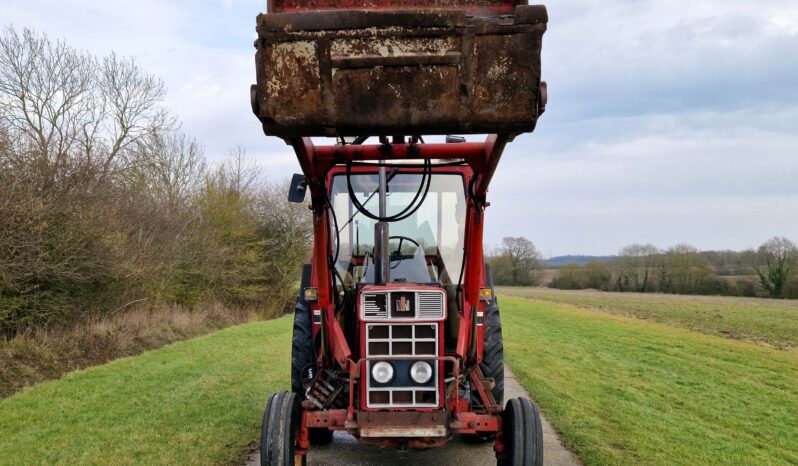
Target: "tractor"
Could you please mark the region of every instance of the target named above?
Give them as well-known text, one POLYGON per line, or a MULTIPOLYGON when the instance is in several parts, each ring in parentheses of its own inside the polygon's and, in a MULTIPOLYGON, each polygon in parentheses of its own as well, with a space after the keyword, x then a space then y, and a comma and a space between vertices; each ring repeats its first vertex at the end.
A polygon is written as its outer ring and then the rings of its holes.
POLYGON ((524 398, 504 400, 504 374, 501 318, 489 267, 482 258, 488 187, 505 148, 517 135, 532 131, 546 106, 547 88, 541 78, 540 51, 548 20, 545 7, 507 0, 269 0, 268 12, 257 17, 256 61, 257 81, 251 88, 251 105, 266 135, 282 138, 294 151, 302 171, 291 179, 288 201, 303 203, 309 190, 313 235, 312 258, 303 268, 294 316, 291 365, 291 391, 270 395, 265 409, 261 441, 261 465, 305 464, 309 448, 332 441, 334 431, 346 431, 364 444, 417 449, 440 447, 457 435, 470 442, 492 442, 499 465, 543 465, 541 418, 536 403, 524 398))

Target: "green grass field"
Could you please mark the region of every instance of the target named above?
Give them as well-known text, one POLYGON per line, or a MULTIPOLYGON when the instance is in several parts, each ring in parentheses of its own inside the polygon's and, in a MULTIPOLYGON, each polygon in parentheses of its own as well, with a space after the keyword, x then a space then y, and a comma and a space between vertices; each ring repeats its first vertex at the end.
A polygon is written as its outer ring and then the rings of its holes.
POLYGON ((291 316, 277 320, 243 325, 86 370, 72 373, 59 380, 40 384, 0 402, 0 465, 40 464, 205 464, 209 465, 228 464, 246 452, 249 444, 258 436, 263 407, 269 393, 289 387, 291 316))
POLYGON ((671 326, 562 304, 548 303, 519 298, 500 297, 507 363, 561 434, 566 444, 588 465, 798 464, 798 357, 794 352, 774 349, 743 341, 731 340, 671 326))
POLYGON ((621 293, 586 290, 574 291, 539 288, 501 287, 496 290, 501 295, 518 296, 543 301, 563 303, 646 320, 651 320, 700 332, 729 338, 746 340, 783 349, 798 348, 798 300, 774 300, 770 299, 677 295, 642 293, 621 293))

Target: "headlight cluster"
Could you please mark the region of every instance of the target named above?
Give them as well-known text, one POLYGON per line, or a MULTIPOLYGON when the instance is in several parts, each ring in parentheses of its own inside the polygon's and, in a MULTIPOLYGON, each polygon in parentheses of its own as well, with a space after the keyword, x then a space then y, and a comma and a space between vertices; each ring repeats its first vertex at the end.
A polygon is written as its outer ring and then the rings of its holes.
POLYGON ((422 384, 427 383, 432 377, 433 373, 431 365, 425 361, 418 361, 411 365, 410 374, 411 378, 417 383, 422 384))
POLYGON ((389 383, 393 379, 394 375, 394 370, 392 365, 387 362, 382 361, 373 365, 372 370, 372 376, 376 382, 383 384, 389 383))
MULTIPOLYGON (((433 370, 431 365, 425 361, 417 361, 410 366, 410 377, 415 383, 424 384, 430 381, 433 375, 433 370)), ((371 371, 371 375, 376 382, 382 384, 386 384, 392 381, 394 377, 394 370, 393 365, 388 362, 381 361, 373 364, 371 371)))

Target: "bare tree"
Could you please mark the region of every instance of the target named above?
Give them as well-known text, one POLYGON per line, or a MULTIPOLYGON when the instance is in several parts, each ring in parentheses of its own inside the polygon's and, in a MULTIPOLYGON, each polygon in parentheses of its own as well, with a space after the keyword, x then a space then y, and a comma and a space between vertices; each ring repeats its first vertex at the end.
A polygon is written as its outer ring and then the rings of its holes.
POLYGON ((654 245, 648 244, 633 244, 625 247, 619 251, 617 288, 621 291, 631 291, 644 292, 649 291, 652 287, 652 277, 659 258, 660 252, 654 245))
POLYGON ((98 84, 102 92, 103 102, 107 104, 108 147, 104 163, 104 171, 107 172, 111 164, 121 151, 138 140, 154 133, 162 133, 176 128, 176 120, 160 105, 166 97, 166 87, 160 79, 143 71, 132 58, 121 58, 113 53, 103 59, 98 84))
POLYGON ((201 190, 207 174, 207 169, 203 146, 198 141, 180 133, 165 133, 153 132, 138 138, 129 146, 127 158, 129 162, 129 167, 124 176, 129 182, 142 187, 157 202, 174 207, 186 203, 201 190))
POLYGON ((784 287, 793 272, 796 260, 798 260, 798 250, 793 242, 786 238, 782 237, 774 237, 761 245, 758 251, 763 265, 758 265, 755 269, 760 280, 760 285, 772 298, 779 298, 783 297, 784 287))
POLYGON ((102 173, 108 173, 114 162, 128 146, 154 132, 165 132, 177 129, 176 121, 162 105, 166 92, 163 82, 139 68, 135 61, 112 54, 99 62, 90 54, 76 50, 60 40, 52 41, 45 35, 26 28, 20 34, 9 25, 0 36, 0 120, 15 137, 23 140, 19 147, 27 146, 55 173, 72 158, 83 157, 98 164, 102 173))
POLYGON ((668 249, 664 254, 659 266, 660 290, 664 292, 689 294, 699 292, 705 289, 704 285, 712 274, 711 264, 706 257, 702 255, 698 249, 686 243, 680 243, 668 249))
POLYGON ((217 171, 217 176, 224 184, 226 188, 242 194, 251 192, 256 186, 261 176, 260 170, 247 155, 245 148, 240 145, 236 145, 230 150, 225 162, 221 165, 217 171))
POLYGON ((592 260, 584 266, 586 279, 586 287, 608 292, 611 282, 612 274, 604 261, 592 260))
POLYGON ((504 237, 502 243, 499 255, 492 258, 490 262, 491 266, 491 270, 495 281, 500 284, 517 285, 532 285, 538 280, 534 273, 538 266, 538 262, 540 258, 540 254, 531 241, 524 237, 504 237))
POLYGON ((75 142, 82 124, 93 109, 91 90, 95 83, 95 60, 89 55, 78 51, 61 41, 52 42, 44 35, 25 28, 20 35, 13 27, 8 26, 0 36, 0 118, 16 137, 25 137, 37 154, 49 164, 57 164, 62 161, 75 142))

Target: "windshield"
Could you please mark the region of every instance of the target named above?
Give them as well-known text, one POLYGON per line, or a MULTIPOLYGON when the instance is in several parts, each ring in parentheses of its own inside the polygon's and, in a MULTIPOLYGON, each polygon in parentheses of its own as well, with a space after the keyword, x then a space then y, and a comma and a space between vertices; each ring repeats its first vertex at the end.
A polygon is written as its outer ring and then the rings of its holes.
MULTIPOLYGON (((437 173, 432 175, 429 191, 420 207, 406 219, 389 223, 391 264, 390 280, 396 282, 455 284, 459 278, 463 255, 463 241, 465 226, 465 208, 464 183, 461 175, 437 173)), ((331 201, 338 223, 340 248, 336 265, 345 285, 374 282, 373 263, 375 221, 358 212, 349 197, 346 175, 333 176, 331 195, 331 201)), ((386 202, 388 216, 399 213, 412 202, 422 181, 422 174, 397 172, 389 181, 386 202)), ((375 194, 378 189, 378 175, 374 173, 356 173, 351 175, 352 188, 360 203, 375 215, 378 211, 379 195, 375 194)))

